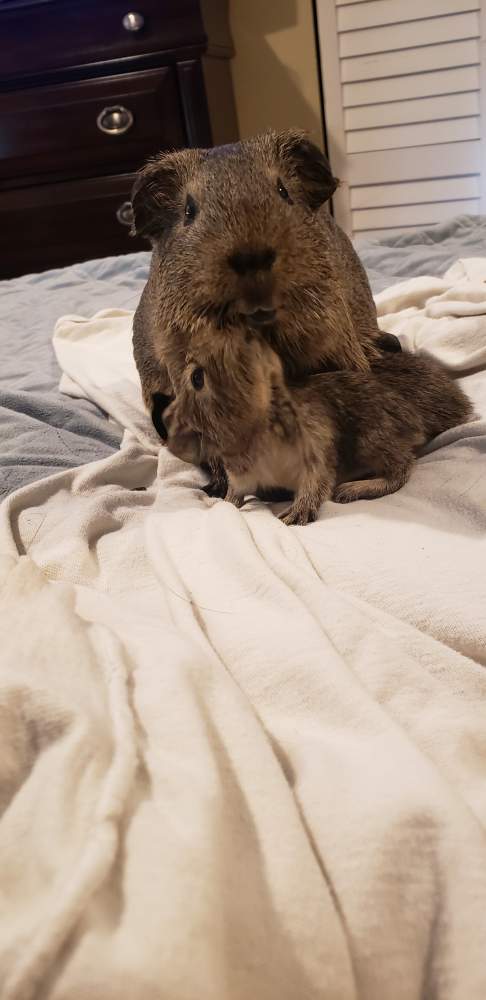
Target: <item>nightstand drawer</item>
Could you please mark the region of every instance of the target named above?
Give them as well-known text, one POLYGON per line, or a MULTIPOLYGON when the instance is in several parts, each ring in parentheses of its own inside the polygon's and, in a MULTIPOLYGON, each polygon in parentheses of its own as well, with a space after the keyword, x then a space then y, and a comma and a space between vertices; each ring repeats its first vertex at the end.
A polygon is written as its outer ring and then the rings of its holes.
POLYGON ((114 177, 105 177, 62 184, 47 184, 36 187, 14 190, 0 194, 0 278, 8 278, 19 274, 46 269, 96 257, 127 253, 142 249, 149 250, 151 246, 145 241, 130 237, 131 210, 130 197, 134 175, 121 175, 114 177))
POLYGON ((0 95, 1 142, 0 147, 0 180, 14 187, 26 178, 48 174, 52 180, 67 174, 71 176, 94 175, 132 170, 138 167, 150 156, 162 149, 184 146, 186 139, 180 110, 175 72, 170 66, 160 69, 69 84, 31 89, 0 95))
POLYGON ((4 0, 1 4, 1 44, 0 81, 14 80, 63 69, 97 64, 110 60, 131 60, 179 47, 204 47, 205 35, 197 0, 132 0, 70 0, 45 0, 18 6, 15 0, 4 0))

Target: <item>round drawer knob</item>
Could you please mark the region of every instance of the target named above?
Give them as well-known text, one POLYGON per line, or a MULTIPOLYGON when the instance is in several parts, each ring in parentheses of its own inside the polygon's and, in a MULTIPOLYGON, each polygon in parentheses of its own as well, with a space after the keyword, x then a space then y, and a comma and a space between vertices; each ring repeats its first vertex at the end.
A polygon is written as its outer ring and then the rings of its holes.
POLYGON ((122 106, 111 106, 103 109, 98 116, 96 121, 99 130, 108 135, 120 135, 125 133, 132 127, 134 120, 133 114, 126 108, 122 106))
POLYGON ((129 32, 138 32, 143 28, 145 21, 144 16, 140 13, 135 11, 133 12, 129 12, 125 14, 122 20, 123 27, 129 32))
POLYGON ((133 221, 133 214, 132 205, 130 201, 124 201, 119 207, 116 212, 116 218, 120 224, 128 227, 132 225, 133 221))

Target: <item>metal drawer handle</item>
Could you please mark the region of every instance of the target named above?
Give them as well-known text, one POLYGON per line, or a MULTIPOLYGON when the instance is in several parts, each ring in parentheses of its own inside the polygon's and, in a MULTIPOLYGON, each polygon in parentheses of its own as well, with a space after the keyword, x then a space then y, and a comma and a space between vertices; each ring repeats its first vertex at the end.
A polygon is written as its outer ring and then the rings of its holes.
POLYGON ((125 14, 122 20, 123 27, 129 32, 138 32, 143 28, 145 21, 144 16, 139 12, 133 11, 135 12, 129 12, 125 14))
POLYGON ((96 120, 97 126, 102 133, 109 135, 120 135, 126 133, 132 126, 134 122, 134 117, 131 111, 121 105, 105 107, 100 113, 96 120))
POLYGON ((133 214, 132 205, 130 201, 124 201, 119 207, 116 212, 116 217, 118 221, 121 225, 127 226, 131 226, 133 222, 133 214))

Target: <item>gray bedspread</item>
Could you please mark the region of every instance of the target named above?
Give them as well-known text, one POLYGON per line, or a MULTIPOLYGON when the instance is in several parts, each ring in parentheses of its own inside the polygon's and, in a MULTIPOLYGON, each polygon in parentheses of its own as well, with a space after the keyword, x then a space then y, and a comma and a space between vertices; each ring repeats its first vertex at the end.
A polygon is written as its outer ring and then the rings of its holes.
MULTIPOLYGON (((95 405, 60 394, 58 388, 60 373, 51 344, 54 323, 60 315, 68 313, 88 316, 105 307, 135 308, 148 273, 149 253, 140 253, 88 262, 70 267, 0 282, 0 498, 19 487, 53 472, 104 457, 119 446, 120 432, 95 405)), ((374 293, 411 275, 426 274, 441 275, 459 257, 485 256, 486 252, 486 217, 459 216, 442 225, 374 242, 357 242, 357 248, 366 267, 374 293)))
POLYGON ((441 276, 460 257, 482 257, 486 255, 486 216, 477 217, 462 215, 441 224, 373 242, 356 239, 355 246, 367 270, 373 291, 375 294, 392 284, 412 276, 425 275, 441 276))

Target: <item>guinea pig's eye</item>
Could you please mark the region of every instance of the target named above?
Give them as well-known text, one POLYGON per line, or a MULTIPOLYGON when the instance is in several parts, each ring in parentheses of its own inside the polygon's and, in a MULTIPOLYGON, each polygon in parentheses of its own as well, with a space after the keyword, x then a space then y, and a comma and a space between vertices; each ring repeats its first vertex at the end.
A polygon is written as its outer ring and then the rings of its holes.
POLYGON ((192 197, 188 193, 186 200, 184 212, 184 225, 188 225, 193 222, 197 214, 197 207, 196 203, 192 197))
POLYGON ((290 196, 287 190, 280 179, 281 178, 277 178, 277 190, 279 194, 282 199, 292 203, 290 196))
POLYGON ((196 391, 200 391, 204 386, 205 379, 204 370, 202 367, 197 367, 192 371, 191 376, 191 382, 193 387, 196 391))

